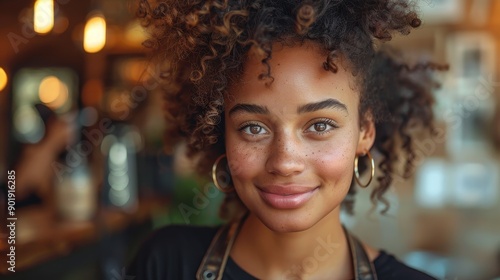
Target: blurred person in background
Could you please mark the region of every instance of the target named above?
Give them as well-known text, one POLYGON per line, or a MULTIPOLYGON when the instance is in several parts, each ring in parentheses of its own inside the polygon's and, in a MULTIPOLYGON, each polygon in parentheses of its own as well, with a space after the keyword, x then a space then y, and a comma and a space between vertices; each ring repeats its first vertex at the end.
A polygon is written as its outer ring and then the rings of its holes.
MULTIPOLYGON (((55 173, 53 169, 53 163, 58 160, 59 156, 64 152, 65 148, 73 142, 75 138, 74 131, 74 125, 58 116, 49 108, 37 103, 36 108, 44 121, 45 127, 45 136, 37 143, 23 145, 19 155, 13 164, 13 169, 16 173, 16 188, 15 192, 16 198, 16 204, 18 208, 30 205, 43 203, 43 200, 52 195, 55 173)), ((8 188, 1 188, 5 191, 8 188)))

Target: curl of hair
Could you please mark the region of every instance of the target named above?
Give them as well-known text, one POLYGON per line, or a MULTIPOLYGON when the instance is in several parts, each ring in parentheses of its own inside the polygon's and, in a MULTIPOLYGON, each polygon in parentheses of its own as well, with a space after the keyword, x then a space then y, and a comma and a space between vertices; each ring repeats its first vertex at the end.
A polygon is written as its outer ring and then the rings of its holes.
MULTIPOLYGON (((359 114, 363 123, 370 115, 376 123, 376 137, 374 146, 381 156, 379 166, 381 174, 371 196, 373 203, 380 201, 388 206, 383 196, 391 184, 395 165, 398 160, 396 153, 404 156, 405 175, 409 174, 413 165, 414 155, 411 129, 418 124, 432 132, 432 83, 419 83, 417 74, 444 67, 430 63, 412 67, 400 62, 386 49, 375 50, 375 41, 389 41, 396 32, 405 35, 422 23, 408 0, 256 0, 252 1, 220 0, 140 0, 136 14, 150 33, 150 38, 143 44, 151 49, 156 61, 168 67, 159 75, 164 78, 165 105, 164 110, 169 125, 165 137, 167 147, 172 147, 181 141, 187 141, 189 156, 199 155, 198 172, 208 175, 212 164, 218 155, 224 153, 224 99, 229 85, 242 74, 247 51, 253 46, 262 56, 262 62, 268 69, 258 77, 272 82, 272 70, 268 62, 271 58, 273 44, 311 41, 322 47, 325 54, 324 69, 336 73, 341 61, 347 61, 347 68, 352 72, 359 84, 360 96, 359 114)), ((356 189, 352 185, 344 205, 348 212, 352 212, 352 197, 356 189)), ((228 202, 238 200, 237 196, 228 196, 228 202)), ((361 163, 361 170, 366 169, 366 165, 361 163)))

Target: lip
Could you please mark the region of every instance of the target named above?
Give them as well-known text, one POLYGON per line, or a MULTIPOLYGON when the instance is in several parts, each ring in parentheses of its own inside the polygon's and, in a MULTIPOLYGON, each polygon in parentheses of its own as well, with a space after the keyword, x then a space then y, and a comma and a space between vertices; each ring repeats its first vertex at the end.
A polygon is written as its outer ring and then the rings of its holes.
POLYGON ((266 204, 274 208, 281 209, 290 209, 299 208, 312 198, 316 191, 317 191, 318 187, 309 187, 289 185, 288 186, 276 185, 271 186, 261 187, 257 187, 259 194, 266 204))

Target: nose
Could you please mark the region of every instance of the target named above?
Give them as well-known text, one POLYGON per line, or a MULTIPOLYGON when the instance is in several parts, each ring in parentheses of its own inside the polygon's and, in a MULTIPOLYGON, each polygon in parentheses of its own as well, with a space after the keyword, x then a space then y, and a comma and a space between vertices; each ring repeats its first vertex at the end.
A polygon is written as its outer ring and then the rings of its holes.
POLYGON ((270 147, 269 148, 269 155, 266 164, 266 169, 268 173, 286 177, 299 174, 305 169, 304 154, 300 140, 292 135, 288 134, 282 134, 274 138, 270 147))

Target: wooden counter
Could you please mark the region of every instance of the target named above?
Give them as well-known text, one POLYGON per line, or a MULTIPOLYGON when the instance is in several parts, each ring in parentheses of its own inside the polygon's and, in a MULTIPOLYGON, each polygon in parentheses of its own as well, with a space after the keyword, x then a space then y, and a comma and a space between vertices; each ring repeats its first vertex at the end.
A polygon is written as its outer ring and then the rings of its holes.
MULTIPOLYGON (((140 199, 136 212, 128 213, 116 208, 104 208, 100 210, 93 220, 84 222, 69 222, 58 218, 54 211, 38 206, 28 207, 17 211, 15 252, 16 258, 16 272, 21 271, 50 260, 70 254, 75 250, 89 244, 97 242, 104 236, 121 231, 136 224, 145 222, 156 213, 165 212, 169 202, 167 198, 155 198, 140 199)), ((6 243, 6 239, 2 238, 0 242, 0 274, 9 274, 7 261, 10 245, 6 243)), ((6 229, 2 229, 3 234, 6 229)))

